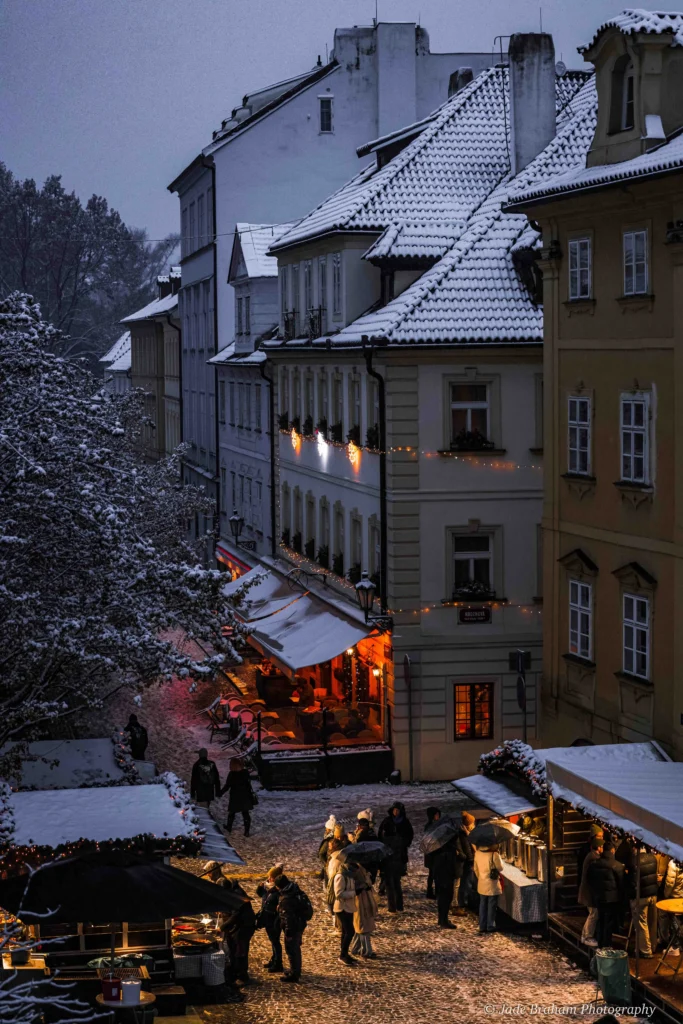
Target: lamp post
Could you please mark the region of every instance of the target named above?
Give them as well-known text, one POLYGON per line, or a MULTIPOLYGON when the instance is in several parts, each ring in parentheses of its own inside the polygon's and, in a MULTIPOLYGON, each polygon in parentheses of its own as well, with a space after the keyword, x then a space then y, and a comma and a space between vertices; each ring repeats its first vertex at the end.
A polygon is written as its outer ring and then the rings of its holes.
POLYGON ((244 518, 239 513, 237 509, 234 509, 232 514, 229 519, 229 523, 232 535, 236 545, 239 545, 239 540, 244 523, 244 518))
POLYGON ((355 586, 356 593, 359 605, 364 614, 365 622, 374 626, 381 633, 391 632, 393 628, 393 621, 391 617, 387 616, 373 616, 372 613, 376 591, 376 586, 369 577, 368 572, 363 570, 359 581, 355 586))

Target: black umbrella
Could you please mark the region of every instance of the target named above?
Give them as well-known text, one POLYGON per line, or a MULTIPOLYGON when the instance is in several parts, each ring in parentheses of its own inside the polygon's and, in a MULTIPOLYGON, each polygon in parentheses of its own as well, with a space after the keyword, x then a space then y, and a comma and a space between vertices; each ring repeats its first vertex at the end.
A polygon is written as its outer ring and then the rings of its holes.
POLYGON ((391 849, 381 842, 372 840, 356 843, 352 843, 335 854, 340 862, 344 863, 348 861, 355 861, 362 863, 379 862, 392 855, 391 849))
POLYGON ((511 829, 492 822, 487 822, 475 827, 468 837, 471 843, 479 847, 489 847, 505 841, 510 838, 511 833, 511 829))
POLYGON ((420 849, 425 856, 433 853, 447 844, 458 832, 460 826, 450 819, 440 820, 436 827, 425 833, 420 844, 420 849))
POLYGON ((24 923, 38 923, 46 918, 51 922, 68 923, 112 924, 112 959, 116 923, 161 921, 169 918, 221 911, 235 911, 245 903, 245 898, 230 890, 163 863, 128 854, 107 854, 88 853, 44 865, 32 876, 20 876, 0 882, 0 907, 19 917, 24 923))

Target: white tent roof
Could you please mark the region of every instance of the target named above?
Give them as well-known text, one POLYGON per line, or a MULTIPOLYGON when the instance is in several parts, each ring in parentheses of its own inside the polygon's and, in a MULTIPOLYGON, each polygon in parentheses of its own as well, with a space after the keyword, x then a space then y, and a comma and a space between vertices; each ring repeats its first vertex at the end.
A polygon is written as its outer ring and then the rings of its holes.
POLYGON ((531 797, 520 796, 509 786, 504 782, 489 778, 481 774, 475 775, 453 781, 452 785, 483 806, 505 817, 512 815, 523 814, 543 806, 543 802, 531 797))
POLYGON ((668 761, 630 761, 616 759, 603 761, 595 760, 590 763, 578 763, 566 760, 561 763, 549 759, 546 763, 548 785, 554 796, 567 800, 606 822, 637 836, 647 844, 678 859, 683 859, 683 763, 668 761))
POLYGON ((223 589, 224 596, 236 595, 244 585, 256 580, 236 609, 241 618, 248 622, 254 622, 281 610, 300 598, 302 594, 301 589, 293 589, 287 582, 270 571, 257 567, 235 580, 227 584, 223 589))
MULTIPOLYGON (((38 760, 29 760, 22 755, 21 778, 11 780, 12 784, 25 789, 65 789, 86 786, 104 786, 122 782, 126 776, 114 758, 114 748, 111 738, 97 738, 95 739, 63 740, 58 739, 32 742, 28 744, 27 755, 38 760)), ((0 754, 6 754, 14 744, 8 744, 0 750, 0 754)))

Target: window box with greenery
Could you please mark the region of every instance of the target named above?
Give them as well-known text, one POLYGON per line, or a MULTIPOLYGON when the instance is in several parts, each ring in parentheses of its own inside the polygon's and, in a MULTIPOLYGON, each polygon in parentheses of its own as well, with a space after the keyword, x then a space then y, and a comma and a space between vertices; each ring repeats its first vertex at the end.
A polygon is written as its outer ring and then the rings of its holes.
POLYGON ((354 425, 349 431, 347 435, 348 441, 354 444, 359 447, 361 443, 360 434, 360 425, 354 425))
POLYGON ((281 538, 283 546, 290 547, 290 528, 285 528, 282 532, 281 538))
POLYGON ((333 555, 332 562, 332 570, 337 576, 344 577, 344 564, 343 553, 340 552, 333 555))
POLYGON ((489 451, 495 448, 494 442, 485 437, 478 429, 470 430, 463 429, 451 440, 451 450, 464 452, 489 451))
POLYGON ((298 553, 302 553, 302 535, 300 531, 297 531, 292 538, 292 549, 298 553))
POLYGON ((296 416, 291 419, 290 424, 290 428, 294 430, 298 433, 301 433, 301 425, 299 416, 296 416))
POLYGON ((328 423, 326 418, 321 418, 318 422, 316 430, 317 429, 318 434, 324 439, 327 440, 328 430, 328 423))
POLYGON ((308 559, 313 560, 315 555, 315 540, 312 538, 306 541, 304 549, 304 554, 308 559))
POLYGON ((320 566, 325 569, 329 569, 329 549, 327 545, 323 545, 319 547, 317 557, 317 561, 320 566))
POLYGON ((462 600, 481 601, 487 601, 495 599, 495 593, 488 584, 477 581, 472 581, 455 587, 453 591, 453 600, 458 601, 462 600))
POLYGON ((368 449, 375 450, 379 450, 380 445, 379 436, 379 427, 376 425, 368 428, 366 435, 366 445, 368 449))
POLYGON ((343 444, 343 428, 341 423, 333 424, 329 429, 329 440, 336 443, 343 444))
POLYGON ((356 563, 348 569, 347 577, 349 581, 355 586, 359 582, 361 578, 361 567, 360 563, 356 563))
POLYGON ((288 431, 289 427, 289 415, 287 411, 286 411, 279 414, 278 419, 278 425, 280 430, 288 431))
POLYGON ((312 416, 308 415, 304 420, 302 428, 302 432, 303 436, 308 437, 312 437, 314 434, 313 420, 312 416))

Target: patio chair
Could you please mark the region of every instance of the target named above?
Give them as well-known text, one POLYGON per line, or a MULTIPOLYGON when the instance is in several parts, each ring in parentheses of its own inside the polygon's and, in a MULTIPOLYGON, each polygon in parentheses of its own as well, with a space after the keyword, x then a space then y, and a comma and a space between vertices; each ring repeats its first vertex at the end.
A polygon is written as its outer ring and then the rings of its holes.
POLYGON ((211 744, 216 732, 229 734, 231 730, 231 726, 229 722, 225 723, 220 721, 214 711, 209 710, 208 713, 209 718, 210 742, 211 744))

